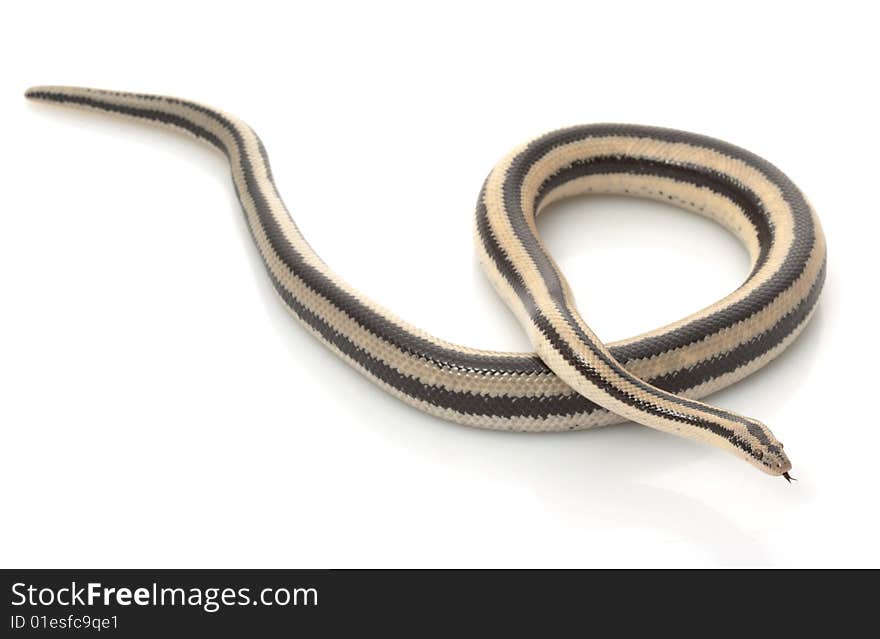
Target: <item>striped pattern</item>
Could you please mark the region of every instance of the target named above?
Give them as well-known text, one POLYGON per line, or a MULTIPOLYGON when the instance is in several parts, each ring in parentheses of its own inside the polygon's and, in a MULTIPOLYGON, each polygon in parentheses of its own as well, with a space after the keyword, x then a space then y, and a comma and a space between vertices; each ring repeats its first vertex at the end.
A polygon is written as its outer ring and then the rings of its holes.
POLYGON ((466 348, 440 340, 402 321, 340 280, 308 245, 288 213, 274 185, 265 149, 256 134, 242 121, 210 107, 176 98, 67 87, 36 87, 26 93, 29 98, 117 114, 184 131, 217 147, 228 156, 234 184, 253 238, 277 293, 302 324, 332 351, 392 395, 425 412, 465 425, 515 431, 554 431, 590 428, 629 419, 664 431, 726 448, 768 473, 786 476, 791 465, 775 436, 761 422, 695 401, 750 374, 777 356, 803 330, 816 305, 825 274, 825 243, 817 218, 802 194, 778 169, 751 153, 714 139, 673 130, 627 125, 591 125, 554 131, 517 149, 496 165, 480 192, 476 218, 476 243, 487 275, 530 335, 536 354, 505 353, 466 348), (577 312, 568 284, 542 244, 534 218, 550 203, 581 193, 622 194, 667 201, 714 219, 742 238, 754 265, 747 281, 725 299, 678 322, 643 335, 606 346, 596 338, 577 312))

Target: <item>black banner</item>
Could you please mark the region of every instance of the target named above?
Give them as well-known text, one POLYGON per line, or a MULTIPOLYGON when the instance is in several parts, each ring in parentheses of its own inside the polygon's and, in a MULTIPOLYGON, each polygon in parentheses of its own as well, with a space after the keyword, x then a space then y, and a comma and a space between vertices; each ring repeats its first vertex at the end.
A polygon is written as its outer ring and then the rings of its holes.
POLYGON ((497 633, 500 628, 528 624, 555 635, 577 623, 593 629, 613 627, 615 635, 643 629, 683 628, 713 617, 729 629, 741 624, 747 629, 766 614, 773 624, 833 613, 835 600, 845 601, 851 613, 869 606, 867 590, 854 593, 846 588, 828 589, 784 572, 638 571, 435 571, 163 570, 2 570, 6 613, 1 636, 24 637, 36 634, 141 637, 228 634, 240 636, 321 636, 354 631, 399 629, 416 636, 439 629, 467 635, 479 629, 497 633))

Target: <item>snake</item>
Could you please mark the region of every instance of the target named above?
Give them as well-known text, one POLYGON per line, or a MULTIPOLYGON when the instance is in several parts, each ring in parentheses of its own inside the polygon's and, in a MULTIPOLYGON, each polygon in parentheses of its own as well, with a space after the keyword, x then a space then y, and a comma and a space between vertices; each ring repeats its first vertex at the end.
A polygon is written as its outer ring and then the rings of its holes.
POLYGON ((235 191, 274 290, 299 322, 327 348, 382 389, 416 409, 459 424, 497 430, 539 432, 582 430, 627 421, 726 450, 765 472, 791 481, 791 463, 778 438, 762 422, 698 400, 749 376, 783 352, 805 328, 815 311, 826 273, 826 245, 817 214, 802 192, 774 165, 747 150, 707 136, 666 128, 629 124, 589 124, 559 129, 539 136, 515 148, 491 170, 478 195, 475 217, 475 247, 486 275, 528 336, 535 352, 498 352, 453 344, 413 326, 347 284, 317 255, 300 231, 278 193, 264 144, 248 124, 225 112, 195 101, 166 96, 65 86, 39 86, 26 90, 26 98, 120 116, 181 131, 218 148, 228 159, 235 191), (536 224, 537 216, 557 201, 595 193, 661 201, 712 219, 736 235, 748 251, 751 270, 743 283, 723 299, 680 320, 638 336, 606 344, 589 328, 578 310, 571 287, 542 240, 536 224))

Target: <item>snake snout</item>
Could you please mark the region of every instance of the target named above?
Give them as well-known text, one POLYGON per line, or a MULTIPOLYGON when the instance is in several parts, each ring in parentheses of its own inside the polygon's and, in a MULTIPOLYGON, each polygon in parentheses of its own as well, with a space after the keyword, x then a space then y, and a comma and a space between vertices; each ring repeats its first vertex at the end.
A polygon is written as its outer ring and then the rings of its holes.
POLYGON ((767 468, 767 472, 773 475, 783 475, 788 481, 792 481, 789 475, 792 465, 787 455, 782 449, 782 444, 777 445, 772 445, 768 447, 768 451, 763 460, 767 468))

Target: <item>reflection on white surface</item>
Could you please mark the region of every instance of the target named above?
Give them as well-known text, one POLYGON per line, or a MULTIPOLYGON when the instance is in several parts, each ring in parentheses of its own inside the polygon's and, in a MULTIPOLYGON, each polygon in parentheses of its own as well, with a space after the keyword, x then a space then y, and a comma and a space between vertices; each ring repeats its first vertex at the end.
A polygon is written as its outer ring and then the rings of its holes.
MULTIPOLYGON (((215 17, 275 50, 229 82, 248 47, 211 47, 216 66, 187 54, 201 15, 174 14, 186 48, 126 45, 118 59, 107 59, 106 35, 68 29, 79 9, 71 5, 69 19, 39 20, 45 48, 5 39, 0 44, 29 54, 8 69, 15 97, 0 102, 5 121, 14 122, 4 155, 6 209, 0 251, 4 312, 0 343, 1 505, 11 524, 0 527, 0 564, 45 567, 96 565, 216 567, 726 565, 880 565, 876 461, 880 438, 876 423, 876 238, 880 233, 875 184, 875 103, 855 95, 833 127, 820 127, 838 107, 840 91, 779 92, 778 72, 766 63, 780 43, 719 50, 730 66, 747 70, 755 100, 730 97, 727 77, 688 66, 686 82, 699 75, 703 91, 683 94, 670 67, 645 75, 646 50, 619 51, 614 64, 590 68, 590 82, 571 82, 582 70, 582 20, 558 21, 553 12, 520 16, 518 29, 537 46, 508 52, 515 60, 487 75, 487 53, 505 49, 511 31, 494 29, 495 11, 466 19, 476 37, 449 49, 444 28, 435 36, 397 29, 380 38, 356 20, 339 22, 332 8, 326 24, 361 45, 355 58, 310 27, 294 38, 261 35, 309 21, 279 20, 242 30, 239 14, 215 17), (20 91, 32 81, 87 80, 113 87, 187 92, 244 116, 266 140, 281 191, 304 234, 328 264, 356 287, 403 318, 447 340, 493 349, 526 350, 526 338, 477 268, 471 241, 473 206, 481 178, 509 146, 557 125, 610 118, 691 128, 741 144, 777 163, 803 187, 820 213, 830 242, 829 279, 812 324, 778 360, 710 401, 767 422, 787 446, 798 483, 767 476, 729 454, 630 424, 589 432, 548 435, 480 432, 423 415, 380 391, 326 351, 295 322, 274 294, 252 245, 220 155, 188 139, 83 113, 24 104, 20 91), (554 89, 509 95, 526 74, 554 89), (292 82, 274 83, 273 59, 292 82), (290 71, 289 59, 322 61, 290 71), (414 54, 401 59, 399 36, 414 54), (553 52, 550 66, 534 50, 553 52)), ((568 276, 586 319, 604 340, 618 339, 664 324, 719 299, 740 284, 748 269, 744 250, 720 226, 670 207, 615 198, 589 198, 558 205, 539 223, 548 245, 568 276)), ((838 48, 798 47, 792 82, 854 91, 873 88, 853 60, 876 60, 867 51, 840 64, 829 58, 838 48)), ((670 39, 649 20, 629 25, 640 41, 687 53, 716 44, 717 27, 689 29, 696 39, 670 39)), ((169 25, 162 10, 137 16, 149 38, 169 25)), ((732 15, 731 34, 750 27, 752 11, 732 15)), ((617 31, 591 33, 613 47, 617 31)), ((433 15, 457 31, 456 15, 433 15)))
MULTIPOLYGON (((586 432, 547 434, 504 433, 465 428, 419 413, 380 391, 332 357, 318 358, 312 363, 314 375, 338 389, 353 425, 372 430, 389 445, 402 448, 417 466, 420 462, 453 475, 447 488, 439 478, 440 490, 467 499, 480 492, 478 485, 488 482, 530 520, 528 530, 541 527, 536 518, 564 527, 566 535, 543 540, 532 533, 518 541, 519 531, 493 531, 487 535, 509 535, 515 544, 566 545, 565 556, 576 565, 621 561, 621 554, 604 555, 601 545, 626 540, 626 556, 630 561, 664 564, 708 562, 723 565, 769 565, 780 561, 762 540, 762 528, 776 529, 792 512, 809 503, 812 491, 810 479, 802 476, 795 486, 762 474, 728 454, 630 423, 586 432), (737 513, 750 511, 772 517, 768 522, 739 524, 737 513)), ((712 398, 718 404, 759 415, 764 407, 783 417, 786 398, 805 381, 816 358, 824 315, 820 311, 798 340, 770 366, 712 398)), ((731 252, 737 259, 738 245, 726 243, 726 232, 710 223, 694 230, 694 216, 657 204, 635 204, 622 198, 601 198, 605 204, 614 199, 613 224, 639 223, 646 244, 663 247, 671 220, 688 228, 692 242, 704 242, 715 253, 731 252)), ((292 354, 302 358, 304 345, 291 317, 279 309, 279 302, 270 288, 263 287, 268 311, 292 354)), ((558 222, 551 212, 542 229, 554 255, 564 264, 583 229, 566 230, 567 250, 556 252, 557 230, 547 233, 547 222, 558 222)), ((488 564, 504 565, 503 556, 493 556, 492 539, 486 538, 483 557, 488 564)), ((482 525, 460 521, 478 537, 482 525)), ((551 549, 543 559, 564 565, 551 549)), ((780 428, 796 441, 797 430, 780 428)), ((502 303, 488 305, 505 314, 502 303)), ((680 284, 681 294, 687 296, 687 283, 680 284)), ((706 286, 723 289, 724 282, 706 286)), ((606 217, 590 223, 609 223, 606 217)), ((733 275, 731 289, 740 281, 733 275)), ((400 477, 405 485, 413 478, 400 477)), ((693 263, 693 255, 682 258, 693 263)))

